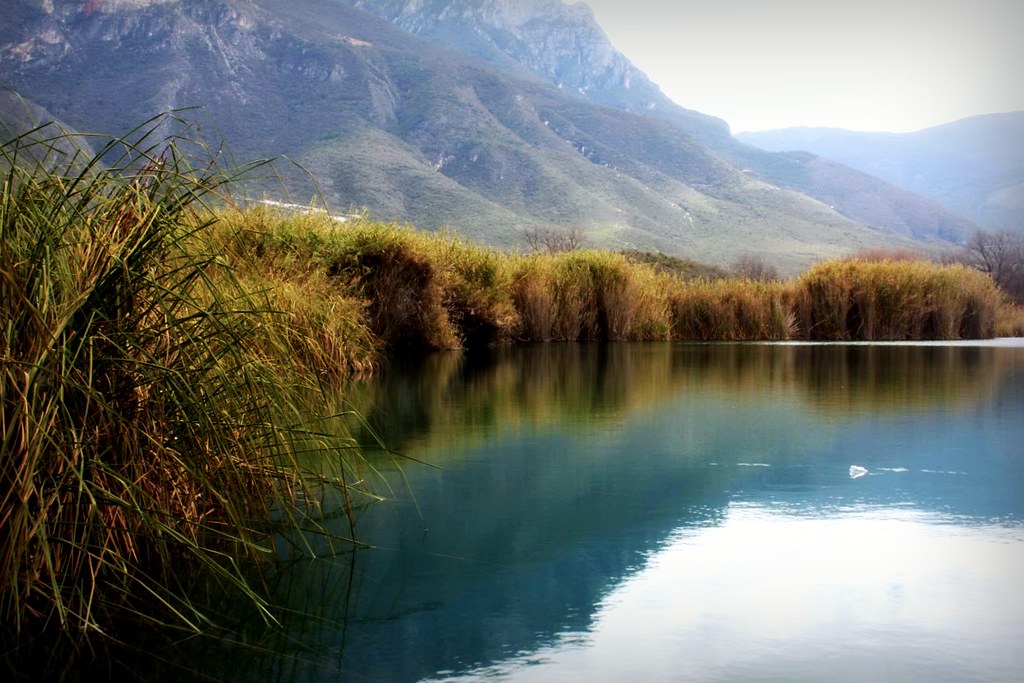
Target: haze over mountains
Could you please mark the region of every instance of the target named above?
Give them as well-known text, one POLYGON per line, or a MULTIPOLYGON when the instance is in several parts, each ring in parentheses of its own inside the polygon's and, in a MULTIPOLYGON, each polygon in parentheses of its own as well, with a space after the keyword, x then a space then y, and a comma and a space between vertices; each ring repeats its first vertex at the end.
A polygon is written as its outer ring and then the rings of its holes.
MULTIPOLYGON (((937 203, 839 163, 805 153, 772 153, 735 140, 723 121, 676 105, 612 47, 586 7, 553 0, 339 0, 316 2, 312 0, 5 0, 7 21, 0 27, 0 85, 13 88, 42 111, 81 131, 121 134, 156 113, 179 107, 202 106, 191 114, 211 145, 224 141, 237 159, 286 155, 309 169, 332 208, 365 207, 375 216, 433 229, 447 225, 474 239, 504 247, 522 247, 524 230, 580 227, 597 246, 646 249, 722 263, 755 251, 787 270, 819 258, 872 247, 894 247, 959 241, 977 226, 937 203)), ((294 178, 289 186, 294 201, 309 202, 313 187, 294 178)), ((281 200, 283 188, 270 181, 256 190, 281 200)), ((17 119, 18 100, 8 97, 0 112, 17 119)))
POLYGON ((803 150, 832 159, 932 199, 988 229, 1024 232, 1024 111, 977 116, 911 133, 871 133, 819 128, 800 128, 738 134, 739 139, 770 151, 803 150))

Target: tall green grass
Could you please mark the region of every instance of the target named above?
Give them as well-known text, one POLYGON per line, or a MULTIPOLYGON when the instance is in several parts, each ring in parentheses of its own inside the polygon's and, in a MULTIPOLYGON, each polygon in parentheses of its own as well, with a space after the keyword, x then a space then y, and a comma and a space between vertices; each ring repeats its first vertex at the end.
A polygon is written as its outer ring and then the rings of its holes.
POLYGON ((217 625, 219 614, 204 597, 225 594, 247 602, 269 623, 275 618, 251 569, 274 557, 274 529, 316 525, 315 499, 324 486, 348 496, 356 479, 350 443, 303 427, 305 411, 294 398, 315 385, 315 378, 289 359, 296 340, 276 337, 280 313, 267 307, 267 299, 241 286, 211 237, 212 213, 201 204, 235 178, 211 166, 195 168, 182 148, 194 144, 186 137, 161 138, 161 132, 180 123, 164 117, 104 146, 96 156, 63 158, 44 129, 3 145, 6 173, 0 188, 0 604, 0 645, 9 665, 30 656, 38 676, 64 659, 45 656, 57 638, 70 649, 134 640, 141 630, 203 634, 217 625), (314 468, 306 466, 310 450, 320 454, 314 468))
POLYGON ((1024 306, 1010 302, 1006 302, 1000 309, 996 317, 995 335, 999 337, 1020 337, 1024 336, 1024 306))
POLYGON ((347 301, 346 323, 350 330, 366 329, 370 335, 353 332, 343 346, 370 364, 383 348, 395 352, 423 349, 455 348, 468 344, 482 344, 509 341, 520 320, 512 302, 506 257, 493 250, 475 246, 451 234, 424 235, 403 227, 359 219, 343 224, 325 214, 287 216, 262 207, 244 212, 222 212, 220 233, 224 250, 253 281, 270 278, 277 284, 288 283, 299 285, 299 298, 307 309, 321 310, 328 296, 347 301))
POLYGON ((333 384, 342 377, 372 373, 379 361, 384 341, 379 330, 371 329, 367 313, 371 305, 353 287, 339 286, 330 264, 331 240, 335 220, 325 214, 289 216, 261 207, 244 213, 234 209, 221 208, 211 229, 214 247, 232 265, 232 271, 250 292, 258 292, 267 300, 267 306, 279 314, 267 321, 277 332, 262 338, 272 344, 283 338, 298 366, 315 371, 319 377, 333 384))
MULTIPOLYGON (((324 214, 289 217, 260 208, 244 214, 232 214, 228 218, 235 229, 225 236, 227 253, 243 264, 254 265, 256 278, 267 272, 277 273, 294 282, 308 275, 333 294, 359 301, 353 324, 363 324, 371 331, 373 342, 390 349, 425 348, 453 348, 459 344, 442 303, 443 294, 438 266, 412 233, 391 225, 363 221, 353 231, 324 214)), ((308 291, 306 301, 320 305, 323 299, 308 291)))

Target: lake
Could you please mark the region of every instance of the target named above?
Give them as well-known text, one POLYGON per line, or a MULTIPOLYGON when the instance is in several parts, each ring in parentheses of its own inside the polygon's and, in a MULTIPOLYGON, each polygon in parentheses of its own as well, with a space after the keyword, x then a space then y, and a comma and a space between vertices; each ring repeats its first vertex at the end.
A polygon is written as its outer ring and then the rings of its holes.
POLYGON ((263 643, 278 654, 223 657, 210 670, 242 680, 315 681, 626 681, 1017 681, 1024 666, 1024 345, 1018 340, 952 344, 554 344, 437 355, 351 388, 351 400, 367 418, 362 441, 375 434, 402 457, 370 452, 366 477, 392 500, 361 508, 356 531, 370 548, 292 565, 275 578, 276 599, 297 611, 281 635, 263 643))

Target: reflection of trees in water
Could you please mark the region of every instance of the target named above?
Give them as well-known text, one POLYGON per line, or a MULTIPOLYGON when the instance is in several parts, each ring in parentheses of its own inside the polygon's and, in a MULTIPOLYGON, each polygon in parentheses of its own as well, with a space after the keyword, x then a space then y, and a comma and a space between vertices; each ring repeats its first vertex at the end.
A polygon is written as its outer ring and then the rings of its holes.
POLYGON ((919 345, 732 345, 708 347, 678 356, 676 369, 701 388, 740 393, 765 392, 792 394, 804 397, 814 409, 840 413, 850 412, 891 414, 895 411, 914 411, 943 406, 953 408, 970 406, 991 397, 1004 377, 1024 369, 1021 350, 979 346, 919 345))
POLYGON ((415 368, 396 368, 381 377, 348 390, 353 402, 392 449, 414 455, 441 447, 446 451, 477 443, 498 431, 575 424, 583 428, 592 419, 619 420, 653 408, 684 391, 714 391, 749 397, 767 394, 801 396, 816 410, 865 413, 921 410, 940 406, 967 407, 992 396, 1005 376, 1022 371, 1020 350, 994 347, 897 345, 652 344, 551 344, 493 349, 479 354, 441 353, 432 355, 415 368))
POLYGON ((394 368, 373 380, 347 389, 353 403, 390 448, 413 455, 440 445, 447 450, 471 445, 496 432, 520 428, 541 429, 548 425, 583 424, 595 418, 621 420, 634 410, 653 407, 670 396, 674 386, 665 373, 670 366, 671 344, 585 344, 561 343, 490 349, 472 354, 455 352, 432 354, 414 368, 394 368))

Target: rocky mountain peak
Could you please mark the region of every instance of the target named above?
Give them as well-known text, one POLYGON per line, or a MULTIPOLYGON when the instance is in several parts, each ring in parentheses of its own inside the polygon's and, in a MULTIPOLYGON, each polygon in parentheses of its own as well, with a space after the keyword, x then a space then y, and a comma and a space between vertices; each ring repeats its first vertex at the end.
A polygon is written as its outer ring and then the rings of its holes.
POLYGON ((563 4, 560 0, 490 0, 475 3, 469 0, 463 0, 449 4, 449 8, 465 15, 472 15, 478 13, 496 26, 510 29, 520 27, 529 22, 543 17, 552 18, 558 18, 564 15, 563 4))
POLYGON ((7 36, 0 33, 0 67, 15 71, 21 64, 55 63, 66 58, 86 58, 84 53, 103 45, 111 48, 124 44, 133 44, 147 52, 173 48, 175 43, 198 33, 207 24, 239 31, 251 29, 254 25, 244 5, 232 6, 206 1, 185 3, 179 0, 29 0, 15 8, 22 23, 20 32, 7 36))
POLYGON ((613 47, 587 4, 566 5, 559 0, 352 0, 350 4, 383 17, 411 33, 448 43, 461 34, 463 38, 454 46, 492 63, 507 67, 510 60, 564 89, 585 93, 594 88, 630 88, 642 85, 654 92, 661 91, 613 47))
POLYGON ((703 139, 728 137, 728 126, 721 120, 685 109, 667 98, 656 84, 614 47, 587 4, 580 2, 568 5, 559 0, 342 0, 386 19, 407 31, 433 42, 462 51, 516 75, 538 77, 566 91, 582 95, 597 103, 629 111, 644 111, 680 123, 689 132, 703 139))

